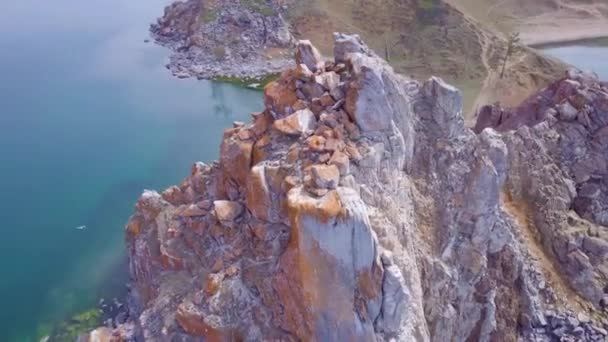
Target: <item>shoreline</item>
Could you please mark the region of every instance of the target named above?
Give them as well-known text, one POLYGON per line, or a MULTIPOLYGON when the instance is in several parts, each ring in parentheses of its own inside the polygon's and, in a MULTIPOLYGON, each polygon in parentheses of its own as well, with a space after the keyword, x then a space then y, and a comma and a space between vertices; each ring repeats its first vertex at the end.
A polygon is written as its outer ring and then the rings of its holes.
POLYGON ((528 45, 529 47, 542 50, 543 49, 559 47, 573 45, 582 45, 586 44, 596 46, 598 42, 606 42, 605 45, 608 45, 608 33, 607 35, 586 37, 581 38, 577 39, 572 39, 546 42, 530 45, 528 45))
POLYGON ((293 67, 293 62, 287 58, 281 55, 272 59, 266 59, 263 53, 250 55, 248 60, 244 61, 229 57, 219 60, 215 59, 203 50, 198 49, 191 52, 180 51, 179 42, 170 40, 159 35, 152 27, 149 32, 152 43, 167 49, 170 53, 165 68, 175 77, 180 79, 193 78, 199 80, 208 80, 236 84, 253 89, 262 89, 264 85, 288 68, 293 67))
POLYGON ((597 40, 604 39, 608 38, 608 33, 605 33, 601 35, 586 35, 548 39, 540 41, 534 41, 530 43, 524 41, 524 44, 528 46, 536 49, 549 47, 553 46, 557 46, 566 45, 585 42, 592 42, 597 40))

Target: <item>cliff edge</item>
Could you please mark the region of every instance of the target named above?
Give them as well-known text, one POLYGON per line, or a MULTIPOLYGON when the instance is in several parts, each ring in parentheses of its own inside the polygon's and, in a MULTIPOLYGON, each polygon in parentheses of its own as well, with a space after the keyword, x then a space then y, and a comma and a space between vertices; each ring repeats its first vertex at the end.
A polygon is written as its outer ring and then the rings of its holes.
MULTIPOLYGON (((572 120, 547 122, 500 132, 488 127, 477 134, 463 125, 461 92, 436 77, 422 83, 399 75, 356 36, 335 34, 334 61, 323 62, 318 51, 307 40, 297 43, 296 65, 264 89, 265 111, 253 114, 251 123, 236 123, 224 133, 219 160, 210 164, 197 163, 183 183, 159 193, 147 190, 138 201, 126 230, 132 280, 130 323, 115 330, 104 330, 112 339, 156 341, 309 340, 328 341, 555 341, 604 341, 608 244, 602 207, 586 206, 593 214, 575 210, 580 197, 604 196, 603 173, 588 171, 584 180, 600 185, 588 190, 559 151, 574 149, 559 125, 580 125, 572 120)), ((605 128, 608 120, 608 97, 605 86, 597 82, 598 97, 592 121, 605 128)), ((578 137, 585 147, 600 143, 589 134, 578 137)))

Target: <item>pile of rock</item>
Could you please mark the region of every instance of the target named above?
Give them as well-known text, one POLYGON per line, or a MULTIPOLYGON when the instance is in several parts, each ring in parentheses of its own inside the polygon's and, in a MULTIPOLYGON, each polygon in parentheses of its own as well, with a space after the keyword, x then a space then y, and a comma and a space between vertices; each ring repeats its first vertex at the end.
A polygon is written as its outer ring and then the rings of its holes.
POLYGON ((513 130, 524 125, 533 126, 544 121, 554 124, 559 121, 581 124, 586 130, 593 132, 606 126, 606 114, 608 110, 608 84, 599 81, 597 75, 583 72, 571 68, 566 74, 564 78, 553 83, 539 93, 535 94, 515 108, 503 108, 498 104, 485 106, 481 108, 475 128, 475 132, 480 132, 487 127, 491 127, 499 131, 513 130))
POLYGON ((463 126, 461 93, 436 77, 420 83, 395 74, 390 66, 366 47, 357 36, 335 34, 334 60, 327 63, 307 40, 297 43, 296 65, 264 89, 265 111, 253 114, 251 123, 238 122, 224 132, 219 161, 209 164, 197 163, 183 183, 161 192, 146 191, 139 200, 127 227, 132 289, 132 323, 143 340, 284 340, 507 341, 528 340, 547 341, 579 335, 592 340, 602 335, 606 259, 602 243, 607 240, 602 229, 569 210, 579 192, 561 158, 558 133, 546 123, 500 134, 489 128, 477 134, 463 126), (575 326, 552 322, 553 317, 575 317, 589 310, 593 319, 575 326))
POLYGON ((556 340, 567 342, 584 341, 605 341, 608 337, 608 331, 593 324, 588 316, 583 313, 575 314, 572 312, 558 313, 547 310, 540 326, 533 330, 538 336, 534 337, 533 341, 547 341, 547 333, 556 340))
POLYGON ((214 1, 189 0, 181 2, 175 2, 166 7, 164 16, 158 19, 157 23, 151 25, 150 30, 155 41, 174 50, 167 67, 179 78, 193 77, 208 79, 220 77, 255 78, 283 71, 292 65, 290 49, 293 45, 293 40, 287 24, 282 17, 279 1, 251 0, 232 0, 214 1))

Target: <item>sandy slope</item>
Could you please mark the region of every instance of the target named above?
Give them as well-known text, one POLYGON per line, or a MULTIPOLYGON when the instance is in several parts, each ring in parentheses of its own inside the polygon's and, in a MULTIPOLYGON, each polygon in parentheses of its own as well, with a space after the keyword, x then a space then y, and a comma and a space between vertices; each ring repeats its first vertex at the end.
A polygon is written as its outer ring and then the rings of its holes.
MULTIPOLYGON (((444 0, 460 11, 471 21, 503 38, 511 32, 520 32, 522 42, 528 45, 537 45, 608 36, 608 0, 444 0)), ((499 101, 507 106, 516 104, 552 80, 562 75, 566 65, 533 49, 528 49, 508 60, 507 73, 503 79, 499 77, 500 64, 504 51, 499 44, 494 44, 495 37, 487 37, 483 42, 483 61, 488 71, 487 75, 470 111, 466 118, 469 123, 475 120, 473 113, 482 105, 499 101)))
POLYGON ((562 75, 568 66, 533 49, 525 49, 509 59, 504 77, 499 77, 506 48, 506 37, 510 32, 519 31, 524 43, 530 45, 601 36, 608 33, 608 0, 436 0, 425 2, 432 10, 421 11, 420 2, 411 0, 309 0, 291 3, 288 17, 296 37, 314 40, 327 54, 332 31, 345 31, 359 33, 379 54, 384 55, 388 44, 390 61, 398 72, 423 80, 431 75, 438 75, 462 90, 465 101, 465 117, 469 123, 474 122, 476 109, 482 105, 499 101, 507 106, 514 105, 562 75))
POLYGON ((446 0, 446 1, 490 28, 505 33, 516 31, 521 33, 522 41, 529 45, 533 45, 571 41, 575 40, 608 36, 608 0, 536 0, 532 1, 526 0, 446 0))
POLYGON ((537 20, 526 23, 520 26, 522 41, 529 45, 536 45, 574 41, 584 39, 603 37, 608 36, 608 19, 582 19, 570 18, 562 20, 537 20))

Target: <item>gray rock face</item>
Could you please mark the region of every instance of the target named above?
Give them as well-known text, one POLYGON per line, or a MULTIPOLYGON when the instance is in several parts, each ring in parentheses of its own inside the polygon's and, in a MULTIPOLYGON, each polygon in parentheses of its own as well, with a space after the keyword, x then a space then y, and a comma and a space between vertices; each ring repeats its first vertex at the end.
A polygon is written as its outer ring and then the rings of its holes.
MULTIPOLYGON (((489 120, 487 115, 478 121, 478 129, 492 122, 496 129, 504 131, 503 139, 507 145, 509 152, 506 188, 522 210, 527 222, 528 234, 539 237, 538 242, 552 265, 544 266, 557 275, 553 278, 561 277, 562 296, 567 296, 586 303, 601 312, 607 277, 606 250, 608 239, 605 229, 607 223, 605 214, 608 203, 604 181, 607 175, 605 145, 598 143, 608 122, 608 109, 605 104, 607 98, 596 77, 571 70, 565 78, 556 82, 514 109, 486 109, 486 113, 501 112, 502 117, 497 120, 489 120)), ((554 335, 566 340, 575 336, 584 340, 605 340, 596 333, 587 336, 587 330, 573 326, 553 330, 554 335)), ((566 300, 564 305, 573 311, 577 306, 575 301, 566 300)))
POLYGON ((406 313, 411 310, 409 306, 412 301, 411 295, 406 284, 400 269, 390 261, 388 264, 383 259, 384 267, 383 294, 382 311, 376 326, 381 327, 383 334, 397 336, 404 335, 401 330, 407 326, 407 318, 406 313))
POLYGON ((335 60, 314 69, 303 59, 313 76, 300 67, 287 72, 267 90, 267 108, 251 122, 225 131, 219 163, 194 165, 190 178, 162 193, 145 192, 126 228, 134 296, 141 302, 132 322, 145 340, 189 340, 458 341, 599 341, 605 338, 603 325, 608 247, 603 223, 605 154, 606 120, 599 84, 577 74, 565 85, 552 86, 548 102, 535 105, 532 99, 525 105, 539 111, 522 118, 502 116, 510 110, 488 108, 476 134, 464 126, 460 92, 436 77, 422 83, 398 75, 355 36, 336 34, 335 60), (578 115, 563 122, 556 107, 562 99, 553 93, 565 94, 578 115), (305 122, 297 118, 290 126, 272 111, 277 102, 285 113, 307 113, 305 122), (300 90, 311 84, 319 85, 318 94, 300 90), (344 101, 334 101, 341 96, 330 87, 344 89, 344 101), (582 111, 589 120, 578 121, 582 111), (517 122, 540 123, 529 127, 517 122), (583 88, 588 96, 576 96, 583 88))
POLYGON ((351 35, 339 33, 334 33, 334 38, 335 42, 334 47, 334 55, 336 63, 343 63, 349 61, 349 55, 352 53, 365 54, 367 55, 371 53, 371 51, 365 44, 358 35, 351 35))
POLYGON ((315 72, 323 67, 324 63, 318 50, 314 47, 310 41, 306 40, 303 40, 298 42, 295 55, 296 63, 299 64, 303 64, 307 66, 310 71, 315 72))

